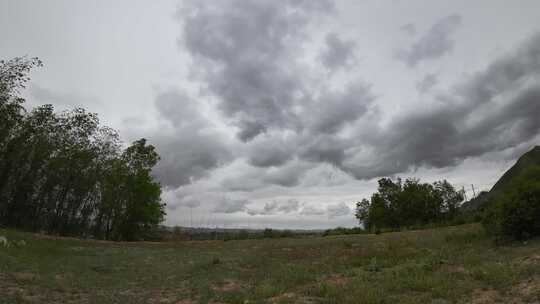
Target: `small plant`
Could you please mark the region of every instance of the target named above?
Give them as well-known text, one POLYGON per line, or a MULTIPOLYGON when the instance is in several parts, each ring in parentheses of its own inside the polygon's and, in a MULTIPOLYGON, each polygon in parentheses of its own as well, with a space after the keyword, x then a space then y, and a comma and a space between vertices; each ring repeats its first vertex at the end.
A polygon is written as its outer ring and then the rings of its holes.
POLYGON ((376 257, 372 257, 369 264, 366 267, 366 271, 373 272, 380 272, 382 267, 378 264, 377 259, 376 257))

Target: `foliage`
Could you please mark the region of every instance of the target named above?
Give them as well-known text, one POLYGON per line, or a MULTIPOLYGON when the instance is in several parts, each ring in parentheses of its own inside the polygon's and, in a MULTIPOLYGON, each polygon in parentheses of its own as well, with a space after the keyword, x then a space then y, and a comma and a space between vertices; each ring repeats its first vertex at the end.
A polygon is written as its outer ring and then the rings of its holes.
POLYGON ((497 200, 493 202, 487 210, 482 222, 487 231, 498 240, 525 240, 533 237, 540 236, 540 165, 526 169, 520 176, 513 180, 511 186, 507 188, 506 192, 499 196, 497 200))
POLYGON ((121 240, 130 240, 139 238, 163 220, 163 205, 160 200, 160 185, 153 180, 150 171, 160 158, 152 145, 148 145, 144 139, 136 141, 123 152, 117 131, 100 125, 97 115, 78 108, 73 110, 56 113, 52 105, 44 105, 28 111, 23 107, 24 99, 17 97, 29 79, 27 74, 32 67, 42 65, 38 59, 27 59, 23 57, 7 61, 0 61, 0 225, 56 234, 121 240))
POLYGON ((540 166, 540 146, 536 146, 518 158, 516 163, 502 175, 500 179, 493 185, 489 192, 482 192, 477 196, 469 201, 464 203, 461 207, 462 211, 471 219, 477 221, 481 220, 485 210, 489 208, 491 204, 499 200, 507 193, 511 192, 515 189, 516 179, 523 175, 523 173, 531 168, 540 166))
POLYGON ((282 238, 291 237, 294 235, 292 231, 288 230, 278 230, 267 228, 263 230, 263 237, 266 238, 282 238))
POLYGON ((378 181, 379 186, 377 192, 373 194, 370 200, 364 199, 357 203, 356 212, 356 216, 366 229, 376 231, 383 229, 391 229, 395 230, 405 228, 416 227, 432 223, 450 222, 458 216, 459 212, 459 205, 463 200, 465 194, 461 191, 456 191, 452 185, 445 180, 436 182, 432 184, 425 183, 421 183, 416 179, 407 179, 403 182, 401 179, 393 180, 389 178, 383 178, 378 181))
POLYGON ((333 229, 328 229, 324 231, 323 236, 343 235, 358 234, 363 234, 367 233, 367 231, 360 227, 346 228, 342 227, 338 227, 333 229))

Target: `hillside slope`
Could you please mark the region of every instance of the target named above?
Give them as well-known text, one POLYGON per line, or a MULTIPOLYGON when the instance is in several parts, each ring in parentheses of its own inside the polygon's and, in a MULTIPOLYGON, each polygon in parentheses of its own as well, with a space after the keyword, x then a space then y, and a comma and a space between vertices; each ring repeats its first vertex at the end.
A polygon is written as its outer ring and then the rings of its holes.
POLYGON ((526 170, 535 166, 540 166, 540 146, 535 146, 533 149, 522 155, 514 165, 502 175, 502 176, 494 185, 488 193, 484 193, 473 199, 463 204, 462 209, 467 212, 471 212, 484 210, 487 205, 499 195, 507 190, 514 180, 522 174, 526 170))

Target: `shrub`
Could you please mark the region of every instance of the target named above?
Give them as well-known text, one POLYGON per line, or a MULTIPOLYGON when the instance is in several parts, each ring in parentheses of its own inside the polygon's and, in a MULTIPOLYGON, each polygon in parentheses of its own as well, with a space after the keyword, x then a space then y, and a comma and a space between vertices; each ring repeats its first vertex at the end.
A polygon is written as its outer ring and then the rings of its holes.
POLYGON ((503 195, 488 208, 482 222, 488 233, 494 236, 497 241, 508 240, 517 240, 522 241, 536 236, 540 236, 540 178, 540 168, 535 168, 534 170, 530 170, 515 182, 512 189, 503 195))

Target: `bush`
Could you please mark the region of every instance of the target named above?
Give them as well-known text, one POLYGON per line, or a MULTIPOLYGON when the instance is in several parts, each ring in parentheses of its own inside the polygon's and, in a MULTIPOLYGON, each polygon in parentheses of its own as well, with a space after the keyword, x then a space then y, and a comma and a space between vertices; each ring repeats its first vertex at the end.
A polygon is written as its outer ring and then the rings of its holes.
POLYGON ((367 231, 360 227, 347 228, 341 227, 337 227, 337 228, 325 230, 323 234, 323 236, 346 235, 355 234, 363 234, 367 233, 367 231))
POLYGON ((429 225, 447 225, 454 221, 460 214, 459 207, 464 198, 464 192, 456 189, 445 180, 432 183, 422 183, 417 179, 408 179, 404 181, 400 179, 383 178, 378 181, 378 191, 372 195, 370 199, 363 199, 357 203, 355 216, 366 230, 373 231, 380 229, 400 230, 429 225))
POLYGON ((506 193, 493 203, 491 207, 487 210, 482 222, 488 233, 494 236, 496 241, 513 240, 522 241, 533 237, 540 236, 540 179, 536 179, 540 176, 540 169, 536 169, 528 172, 515 183, 511 190, 506 193))

